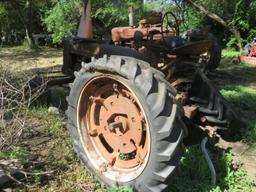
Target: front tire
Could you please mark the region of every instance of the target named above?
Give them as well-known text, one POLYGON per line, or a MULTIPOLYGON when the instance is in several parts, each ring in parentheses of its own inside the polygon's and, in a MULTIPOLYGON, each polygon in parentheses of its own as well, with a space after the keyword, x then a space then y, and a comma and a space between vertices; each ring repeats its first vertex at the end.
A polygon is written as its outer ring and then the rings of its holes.
POLYGON ((82 163, 96 178, 100 182, 108 187, 114 186, 129 186, 136 191, 143 192, 159 192, 165 190, 168 186, 175 170, 181 158, 182 152, 181 144, 183 139, 186 134, 186 128, 183 122, 183 110, 179 104, 175 99, 175 90, 164 80, 164 76, 145 62, 130 57, 114 56, 108 57, 104 57, 97 60, 93 59, 91 63, 83 65, 82 69, 75 74, 76 78, 74 82, 71 86, 71 90, 68 99, 68 108, 67 112, 68 120, 68 125, 71 135, 71 139, 75 150, 82 163), (100 128, 101 122, 110 123, 104 129, 100 128), (138 121, 142 116, 142 122, 133 127, 133 123, 138 121), (92 108, 94 116, 88 115, 89 118, 85 118, 92 108), (109 138, 116 138, 115 142, 109 138), (124 160, 120 156, 125 156, 124 160), (113 88, 109 85, 113 84, 113 88), (118 105, 117 108, 112 107, 118 105), (129 113, 132 109, 133 113, 129 113))

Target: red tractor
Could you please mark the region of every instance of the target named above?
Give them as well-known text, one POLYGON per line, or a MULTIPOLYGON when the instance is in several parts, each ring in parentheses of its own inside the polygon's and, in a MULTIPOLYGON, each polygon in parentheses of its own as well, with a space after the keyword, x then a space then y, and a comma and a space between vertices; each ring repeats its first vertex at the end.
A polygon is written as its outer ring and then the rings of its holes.
POLYGON ((218 66, 221 52, 216 40, 205 30, 193 30, 180 35, 178 21, 172 12, 166 13, 162 16, 158 15, 155 20, 149 19, 140 22, 140 27, 120 27, 112 29, 112 42, 93 39, 90 0, 84 0, 84 11, 80 24, 77 36, 66 40, 64 46, 64 59, 63 72, 70 77, 75 77, 70 86, 70 94, 68 98, 68 109, 66 113, 68 118, 68 126, 75 151, 86 169, 100 182, 106 186, 129 186, 136 191, 145 192, 159 192, 167 189, 182 156, 182 150, 183 143, 188 144, 190 140, 203 138, 206 130, 213 130, 217 133, 226 135, 234 131, 238 121, 235 112, 203 72, 214 69, 218 66))
POLYGON ((256 64, 256 38, 254 38, 254 40, 250 43, 249 43, 244 47, 244 51, 243 51, 241 56, 239 58, 240 62, 243 62, 251 64, 256 64))

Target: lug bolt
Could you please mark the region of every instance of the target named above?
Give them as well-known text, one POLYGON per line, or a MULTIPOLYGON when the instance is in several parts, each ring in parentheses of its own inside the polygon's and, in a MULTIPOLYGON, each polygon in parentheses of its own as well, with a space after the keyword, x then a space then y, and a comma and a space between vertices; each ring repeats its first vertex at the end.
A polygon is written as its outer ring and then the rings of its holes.
POLYGON ((111 161, 109 162, 109 166, 112 166, 110 167, 114 166, 114 165, 116 161, 116 157, 113 157, 111 161))
POLYGON ((92 137, 96 137, 98 134, 98 133, 97 129, 94 129, 89 131, 89 135, 92 137))

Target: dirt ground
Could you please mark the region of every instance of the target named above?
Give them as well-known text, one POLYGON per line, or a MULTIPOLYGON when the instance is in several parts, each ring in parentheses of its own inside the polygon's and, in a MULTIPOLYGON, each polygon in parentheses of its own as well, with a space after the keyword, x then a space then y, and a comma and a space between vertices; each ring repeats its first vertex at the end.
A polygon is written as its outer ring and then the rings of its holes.
POLYGON ((61 64, 63 63, 62 54, 62 50, 51 49, 49 48, 43 48, 36 50, 31 50, 25 49, 21 47, 12 47, 8 48, 0 48, 0 59, 1 65, 7 66, 11 69, 20 70, 38 69, 40 72, 40 69, 45 68, 62 65, 61 64))
MULTIPOLYGON (((55 114, 49 117, 45 111, 46 109, 32 112, 34 117, 30 119, 29 127, 24 133, 21 144, 30 154, 28 163, 26 168, 33 167, 33 169, 43 171, 53 171, 57 178, 51 181, 52 174, 38 178, 35 177, 25 178, 29 182, 33 183, 35 179, 40 180, 40 185, 32 187, 30 191, 71 191, 75 189, 74 191, 102 191, 106 190, 98 185, 83 169, 78 160, 73 152, 69 139, 69 135, 65 126, 65 118, 64 111, 61 111, 61 114, 57 122, 55 114), (48 126, 42 126, 42 123, 51 127, 49 130, 45 129, 48 126), (67 172, 64 170, 70 170, 67 172), (63 186, 63 180, 65 183, 63 186), (52 118, 53 120, 48 120, 52 118)), ((0 59, 1 65, 5 65, 12 69, 18 69, 22 71, 32 69, 40 70, 62 64, 62 51, 54 49, 43 49, 34 51, 26 50, 17 47, 15 48, 6 48, 0 49, 0 59)), ((219 143, 220 147, 225 149, 230 148, 234 151, 236 164, 241 164, 250 177, 256 181, 256 149, 254 144, 247 144, 241 141, 233 142, 227 142, 223 141, 219 143)), ((53 102, 56 107, 65 108, 65 102, 58 102, 58 99, 65 97, 68 93, 68 89, 55 87, 52 91, 55 98, 53 102)), ((219 70, 220 74, 214 74, 215 81, 222 79, 225 81, 223 73, 227 79, 226 74, 227 66, 219 70)), ((254 82, 249 82, 249 84, 252 88, 256 88, 256 77, 254 82)), ((248 83, 245 80, 241 82, 238 76, 234 80, 243 83, 248 83)), ((15 191, 24 191, 22 186, 21 188, 17 187, 15 191)), ((233 79, 228 79, 229 80, 233 81, 233 79)))

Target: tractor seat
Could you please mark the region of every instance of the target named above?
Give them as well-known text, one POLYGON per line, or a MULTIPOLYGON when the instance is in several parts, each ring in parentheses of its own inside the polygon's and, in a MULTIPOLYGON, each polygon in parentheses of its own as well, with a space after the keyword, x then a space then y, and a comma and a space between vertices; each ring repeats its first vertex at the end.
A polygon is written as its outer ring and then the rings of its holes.
POLYGON ((166 46, 167 45, 169 49, 174 49, 182 46, 186 44, 187 41, 184 39, 178 36, 174 36, 176 37, 166 37, 163 39, 162 37, 161 41, 161 45, 162 44, 166 46))

